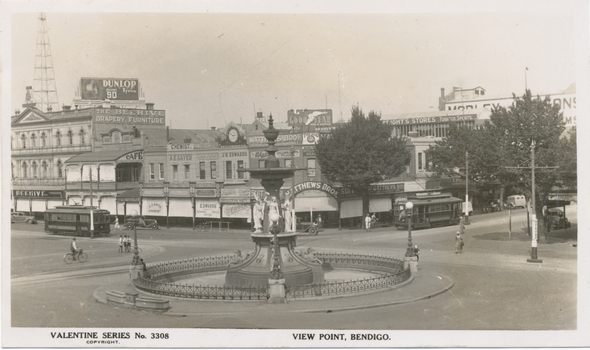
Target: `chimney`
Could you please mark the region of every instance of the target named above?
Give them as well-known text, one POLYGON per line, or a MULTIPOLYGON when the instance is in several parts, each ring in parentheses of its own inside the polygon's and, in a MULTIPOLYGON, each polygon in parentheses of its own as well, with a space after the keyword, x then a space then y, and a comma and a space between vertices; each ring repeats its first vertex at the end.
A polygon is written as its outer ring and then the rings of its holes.
POLYGON ((445 89, 443 88, 441 88, 441 98, 444 98, 445 96, 445 89))
POLYGON ((71 106, 63 105, 62 104, 62 109, 65 111, 69 111, 71 110, 71 106))
POLYGON ((168 126, 166 126, 166 142, 169 143, 170 141, 170 127, 168 126))
POLYGON ((154 108, 154 103, 146 103, 146 109, 149 110, 153 110, 154 108))
POLYGON ((216 130, 216 128, 217 127, 213 126, 212 125, 211 130, 216 130))

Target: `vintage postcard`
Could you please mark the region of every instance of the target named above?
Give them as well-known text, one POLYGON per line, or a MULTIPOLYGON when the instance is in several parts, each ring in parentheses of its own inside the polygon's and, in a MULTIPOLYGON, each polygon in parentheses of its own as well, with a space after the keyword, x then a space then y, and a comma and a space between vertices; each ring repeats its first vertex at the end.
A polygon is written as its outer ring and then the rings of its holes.
POLYGON ((32 1, 0 0, 0 89, 2 120, 2 348, 456 348, 589 347, 589 269, 587 228, 588 186, 582 179, 588 164, 586 157, 589 104, 589 6, 587 1, 264 1, 32 1))

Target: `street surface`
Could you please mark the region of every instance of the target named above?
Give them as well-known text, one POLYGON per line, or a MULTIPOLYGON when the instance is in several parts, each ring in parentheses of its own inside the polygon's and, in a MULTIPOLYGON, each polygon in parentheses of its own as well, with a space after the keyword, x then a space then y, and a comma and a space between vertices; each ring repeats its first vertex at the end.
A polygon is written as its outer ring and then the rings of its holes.
MULTIPOLYGON (((577 209, 575 203, 567 207, 567 215, 573 225, 570 229, 551 231, 546 240, 538 245, 538 257, 544 261, 540 264, 529 263, 531 243, 526 231, 526 210, 512 211, 512 238, 508 238, 508 211, 474 216, 466 227, 464 254, 454 254, 454 236, 459 226, 444 227, 412 231, 413 242, 421 249, 419 268, 436 272, 452 278, 456 284, 450 290, 429 299, 399 305, 329 313, 288 313, 288 303, 283 312, 259 312, 259 302, 244 302, 252 312, 178 316, 162 315, 98 303, 92 295, 93 291, 126 275, 133 253, 118 253, 118 234, 133 235, 133 231, 113 231, 112 237, 77 238, 79 245, 89 256, 89 262, 66 265, 61 258, 69 249, 70 237, 46 235, 42 225, 13 224, 11 235, 11 327, 131 327, 299 329, 418 330, 576 330, 577 326, 577 209)), ((254 246, 247 231, 199 232, 183 228, 163 230, 138 230, 140 253, 148 265, 154 262, 200 256, 228 255, 239 249, 243 252, 252 250, 254 246)), ((393 228, 381 228, 372 230, 327 229, 316 236, 300 235, 297 242, 299 247, 312 247, 317 250, 339 252, 352 252, 403 257, 407 246, 407 231, 393 228)), ((214 303, 231 303, 219 301, 204 301, 214 303)), ((345 306, 346 297, 340 300, 345 306)))

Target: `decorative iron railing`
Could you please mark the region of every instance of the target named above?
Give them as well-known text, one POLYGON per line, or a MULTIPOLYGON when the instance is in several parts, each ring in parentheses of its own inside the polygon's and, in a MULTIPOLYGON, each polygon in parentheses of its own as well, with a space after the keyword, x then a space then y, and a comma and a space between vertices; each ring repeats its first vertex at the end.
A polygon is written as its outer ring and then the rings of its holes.
MULTIPOLYGON (((215 271, 226 271, 229 264, 235 259, 235 255, 222 256, 202 257, 162 262, 149 265, 147 272, 150 278, 139 277, 133 281, 136 288, 149 293, 181 298, 227 300, 263 300, 268 298, 268 291, 266 287, 206 286, 168 282, 167 279, 174 276, 189 275, 215 271)), ((367 292, 398 285, 410 279, 411 275, 410 268, 403 270, 403 260, 389 257, 362 254, 315 252, 315 256, 322 261, 324 265, 359 268, 382 272, 384 274, 373 277, 346 281, 317 283, 306 285, 286 287, 286 297, 292 299, 323 296, 332 296, 367 292)))

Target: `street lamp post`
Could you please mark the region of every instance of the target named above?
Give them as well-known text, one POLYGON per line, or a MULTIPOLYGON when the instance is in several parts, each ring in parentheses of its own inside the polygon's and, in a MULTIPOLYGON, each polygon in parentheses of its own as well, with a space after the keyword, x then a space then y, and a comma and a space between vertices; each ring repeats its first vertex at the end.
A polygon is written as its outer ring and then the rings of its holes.
POLYGON ((136 210, 133 210, 131 214, 134 224, 134 250, 133 252, 134 254, 132 262, 132 265, 136 266, 139 265, 139 254, 137 238, 137 230, 138 214, 136 210))
POLYGON ((405 205, 408 222, 408 244, 405 256, 409 258, 414 256, 414 253, 412 239, 411 235, 412 221, 412 215, 413 203, 408 201, 405 205))
POLYGON ((468 191, 468 151, 466 151, 466 174, 465 181, 466 185, 465 202, 465 218, 464 223, 465 225, 469 225, 469 210, 468 191))

